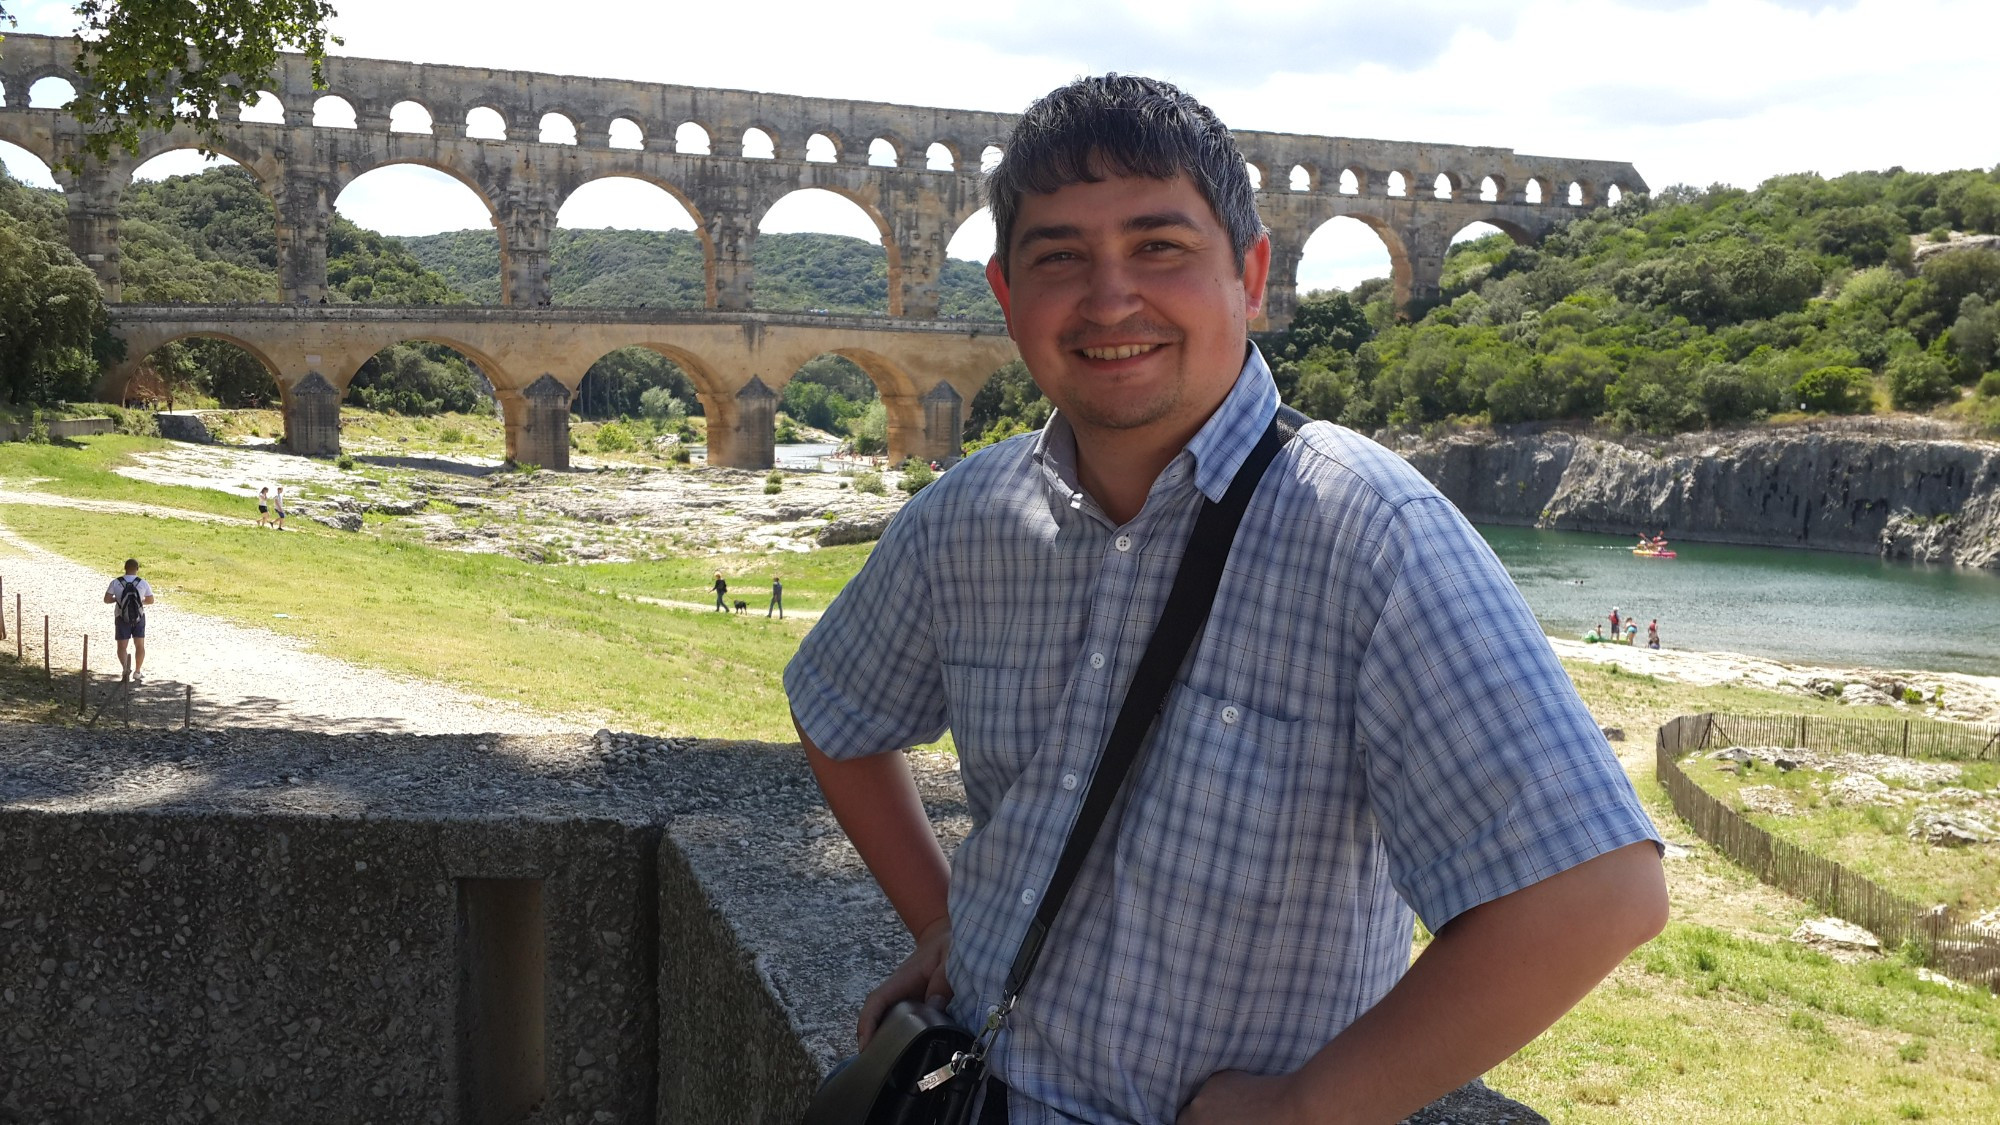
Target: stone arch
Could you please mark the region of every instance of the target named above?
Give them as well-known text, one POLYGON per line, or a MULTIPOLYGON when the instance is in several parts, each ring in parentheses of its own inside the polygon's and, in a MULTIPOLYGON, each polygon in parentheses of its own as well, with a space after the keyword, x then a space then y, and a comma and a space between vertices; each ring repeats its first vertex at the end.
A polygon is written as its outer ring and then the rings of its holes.
POLYGON ((1458 235, 1470 227, 1482 223, 1496 228, 1507 235, 1516 244, 1522 246, 1533 246, 1537 240, 1535 234, 1519 222, 1496 213, 1475 214, 1475 216, 1461 223, 1455 228, 1448 242, 1458 242, 1458 235))
POLYGON ((932 171, 957 171, 961 157, 961 148, 952 141, 940 139, 932 142, 925 148, 925 167, 932 171))
POLYGON ((1246 173, 1250 180, 1254 192, 1261 192, 1265 190, 1266 175, 1263 167, 1254 161, 1245 158, 1244 162, 1246 173))
POLYGON ((1622 202, 1627 193, 1627 189, 1621 184, 1614 182, 1605 187, 1603 205, 1614 207, 1622 202))
POLYGON ((81 85, 72 75, 51 71, 44 72, 25 81, 28 108, 64 108, 76 97, 81 85), (51 94, 55 87, 50 83, 59 83, 69 89, 66 96, 51 94), (58 100, 50 101, 55 96, 58 100))
POLYGON ((588 362, 575 390, 571 411, 579 417, 601 419, 639 415, 642 411, 636 398, 619 403, 609 394, 603 377, 596 374, 600 365, 621 353, 640 352, 672 366, 686 384, 684 396, 681 387, 669 384, 676 397, 685 397, 691 414, 699 414, 703 408, 700 398, 701 387, 688 372, 682 360, 666 354, 654 347, 643 345, 623 345, 609 349, 588 362))
POLYGON ((1506 202, 1507 184, 1505 177, 1497 173, 1492 173, 1487 175, 1481 180, 1479 198, 1483 202, 1506 202))
POLYGON ((508 139, 510 124, 504 112, 494 106, 482 104, 470 107, 462 119, 467 139, 504 141, 508 139))
POLYGON ((581 134, 577 117, 559 110, 549 110, 538 119, 538 143, 574 146, 579 144, 581 134))
POLYGON ((713 130, 697 121, 691 120, 680 123, 676 128, 674 134, 674 152, 685 154, 712 155, 713 130))
POLYGON ((1596 203, 1594 188, 1590 181, 1579 179, 1571 181, 1564 190, 1562 203, 1567 206, 1582 208, 1594 207, 1596 203))
POLYGON ((435 133, 435 117, 427 105, 413 99, 404 99, 391 106, 389 131, 395 133, 430 135, 435 133))
POLYGON ((285 108, 281 99, 274 93, 268 90, 252 91, 248 98, 238 104, 237 119, 244 122, 283 125, 285 121, 285 108))
POLYGON ((606 129, 606 148, 643 151, 646 146, 647 132, 635 115, 629 114, 619 114, 612 119, 606 129))
POLYGON ((811 163, 839 163, 843 154, 843 148, 837 139, 826 130, 812 132, 807 138, 804 155, 805 161, 811 163))
POLYGON ((900 167, 905 160, 908 147, 902 138, 891 132, 881 132, 871 139, 868 146, 868 165, 880 167, 900 167))
POLYGON ((651 339, 640 339, 610 348, 593 358, 585 366, 586 371, 607 356, 630 347, 642 348, 653 352, 671 361, 685 373, 694 386, 704 406, 713 398, 733 393, 717 372, 717 365, 685 347, 651 339))
POLYGON ((1368 182, 1367 172, 1354 166, 1342 168, 1337 179, 1337 190, 1340 195, 1365 195, 1368 182))
POLYGON ((329 93, 321 96, 314 100, 312 111, 312 123, 314 127, 358 129, 358 115, 352 103, 341 95, 329 93))
MULTIPOLYGON (((1306 237, 1301 243, 1300 265, 1305 265, 1306 251, 1314 239, 1340 219, 1352 219, 1376 234, 1389 258, 1390 273, 1399 306, 1407 301, 1413 276, 1410 250, 1404 241, 1401 231, 1393 224, 1364 210, 1335 209, 1312 221, 1306 237)), ((1307 288, 1294 276, 1294 284, 1302 294, 1307 288)))
POLYGON ((238 348, 262 365, 278 386, 282 398, 289 398, 291 388, 283 377, 282 369, 265 350, 245 337, 219 330, 199 329, 165 333, 156 337, 142 337, 143 350, 132 348, 126 361, 108 367, 97 388, 98 401, 122 403, 128 400, 133 381, 138 377, 148 358, 169 344, 191 339, 209 339, 222 341, 238 348))
POLYGON ((983 146, 981 150, 979 170, 982 174, 991 172, 1001 161, 1004 157, 1004 147, 998 143, 990 142, 983 146))
POLYGON ((222 135, 197 142, 181 134, 150 133, 142 137, 133 158, 107 174, 112 185, 120 194, 129 186, 135 173, 156 158, 176 151, 195 151, 202 148, 233 161, 248 171, 275 208, 282 169, 275 155, 245 142, 241 136, 222 135))
POLYGON ((1414 194, 1413 184, 1415 179, 1411 173, 1400 169, 1391 169, 1384 180, 1384 194, 1389 197, 1406 198, 1414 194))
POLYGON ((56 170, 56 156, 52 137, 46 134, 39 134, 14 120, 0 117, 0 141, 19 149, 37 161, 48 178, 57 184, 59 188, 63 187, 66 177, 58 176, 56 170))
POLYGON ((1531 205, 1549 205, 1554 202, 1553 193, 1550 181, 1543 175, 1531 175, 1524 182, 1522 192, 1522 202, 1531 205))
POLYGON ((983 229, 989 233, 986 246, 987 256, 998 250, 991 239, 995 237, 990 209, 982 198, 976 197, 965 201, 942 233, 941 241, 946 248, 946 258, 951 257, 950 251, 960 234, 980 216, 984 215, 983 229))
POLYGON ((1292 166, 1288 175, 1287 185, 1290 191, 1311 193, 1318 190, 1318 177, 1314 169, 1305 164, 1299 163, 1292 166))
POLYGON ((519 378, 506 369, 488 352, 447 333, 418 332, 384 339, 376 350, 354 361, 347 369, 325 372, 330 381, 337 379, 336 388, 344 397, 354 378, 366 363, 389 348, 412 343, 426 343, 448 348, 472 362, 497 392, 504 389, 517 391, 522 388, 513 385, 519 378))
POLYGON ((327 185, 327 206, 337 212, 339 197, 358 180, 370 173, 399 165, 414 165, 442 173, 467 188, 486 210, 497 236, 503 289, 509 276, 514 251, 505 226, 501 221, 496 201, 503 195, 500 191, 446 161, 415 156, 387 156, 377 152, 377 159, 370 163, 355 162, 341 164, 327 185))
POLYGON ((902 254, 891 224, 870 195, 840 186, 820 185, 786 192, 755 210, 751 226, 761 233, 766 218, 775 207, 800 191, 817 190, 830 192, 856 205, 875 225, 887 258, 888 308, 889 316, 902 316, 902 254))
POLYGON ((561 210, 577 192, 594 183, 606 180, 621 179, 636 181, 658 189, 683 208, 693 222, 693 233, 699 240, 702 248, 704 267, 704 293, 713 293, 716 285, 717 252, 707 218, 694 199, 677 184, 669 180, 635 171, 615 171, 587 177, 563 190, 555 208, 559 227, 561 210))
POLYGON ((744 159, 778 159, 780 150, 778 133, 762 124, 752 124, 745 127, 741 136, 739 156, 744 159), (769 155, 763 155, 763 151, 768 144, 769 155))

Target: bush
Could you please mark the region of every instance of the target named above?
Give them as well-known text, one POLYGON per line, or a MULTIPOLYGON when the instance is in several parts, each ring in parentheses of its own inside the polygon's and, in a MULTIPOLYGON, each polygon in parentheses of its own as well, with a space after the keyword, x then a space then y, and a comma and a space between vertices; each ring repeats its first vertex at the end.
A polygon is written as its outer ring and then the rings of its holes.
POLYGON ((913 496, 936 480, 936 475, 926 463, 914 457, 906 460, 901 469, 900 488, 913 496))
POLYGON ((763 492, 767 495, 778 494, 782 492, 782 484, 778 482, 768 482, 764 485, 763 492))
POLYGON ((852 485, 855 492, 876 495, 881 495, 887 492, 880 472, 866 471, 857 474, 852 485))
POLYGON ((336 457, 334 461, 336 467, 342 470, 350 470, 354 469, 356 463, 353 457, 349 454, 343 452, 336 457))
POLYGON ((784 473, 780 470, 774 468, 766 475, 765 482, 768 485, 783 485, 785 478, 784 473))
POLYGON ((1872 404, 1872 375, 1864 368, 1829 366, 1815 369, 1802 376, 1794 386, 1794 394, 1802 409, 1811 411, 1848 414, 1869 412, 1872 404))
POLYGON ((801 439, 798 429, 792 418, 786 415, 779 415, 774 432, 774 442, 778 444, 797 444, 801 439))
POLYGON ((1988 371, 1980 380, 1977 387, 1977 393, 1982 397, 1992 399, 2000 399, 2000 370, 1988 371))
POLYGON ((628 428, 617 422, 611 422, 601 425, 597 430, 594 441, 597 452, 629 452, 636 449, 636 441, 628 428))
POLYGON ((1947 364, 1936 356, 1926 353, 1915 353, 1898 357, 1890 363, 1887 372, 1893 406, 1900 410, 1922 410, 1956 397, 1957 390, 1947 364))
POLYGON ((674 429, 687 417, 687 403, 677 397, 665 386, 648 387, 640 396, 640 414, 661 424, 663 429, 674 429))
POLYGON ((466 432, 458 425, 446 425, 439 433, 439 441, 446 444, 457 444, 466 440, 466 432))
POLYGON ((688 445, 684 443, 675 443, 668 455, 670 461, 677 464, 687 464, 691 462, 691 451, 688 445))

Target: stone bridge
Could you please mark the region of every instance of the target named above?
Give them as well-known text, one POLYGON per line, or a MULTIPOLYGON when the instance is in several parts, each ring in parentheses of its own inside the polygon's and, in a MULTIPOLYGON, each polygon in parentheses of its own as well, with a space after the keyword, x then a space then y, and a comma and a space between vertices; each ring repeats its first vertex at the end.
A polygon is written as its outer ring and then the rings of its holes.
POLYGON ((1002 325, 951 321, 756 312, 570 309, 458 306, 384 308, 359 306, 115 306, 113 325, 128 345, 127 358, 106 372, 100 396, 115 399, 143 358, 165 342, 193 336, 223 339, 242 347, 274 373, 282 392, 288 447, 299 453, 328 457, 339 451, 339 405, 359 367, 378 350, 415 339, 449 346, 473 361, 491 382, 506 419, 508 459, 518 463, 567 468, 569 405, 586 371, 606 353, 630 346, 646 347, 672 359, 694 381, 706 415, 710 464, 746 468, 771 467, 776 407, 783 387, 803 364, 822 353, 842 354, 867 372, 880 390, 888 415, 888 453, 893 464, 908 456, 945 462, 958 458, 967 404, 993 372, 1017 354, 1002 325))
MULTIPOLYGON (((768 210, 793 191, 818 187, 850 199, 873 219, 887 254, 889 320, 866 322, 885 333, 938 316, 941 272, 952 235, 982 208, 980 165, 999 150, 1015 120, 1008 114, 356 58, 329 57, 318 89, 302 56, 285 55, 266 90, 209 147, 241 164, 269 194, 275 212, 281 289, 285 302, 315 304, 327 294, 326 242, 336 200, 350 183, 372 170, 396 164, 424 165, 455 177, 483 201, 499 236, 505 305, 531 310, 549 303, 551 238, 561 206, 579 187, 605 177, 628 177, 659 186, 687 208, 703 248, 707 308, 730 315, 757 308, 751 249, 768 210)), ((1486 221, 1526 244, 1617 193, 1648 190, 1630 163, 1517 154, 1510 149, 1246 131, 1235 133, 1259 186, 1258 205, 1274 241, 1265 328, 1284 328, 1296 306, 1296 275, 1306 242, 1326 222, 1345 215, 1372 227, 1388 249, 1397 299, 1406 304, 1436 297, 1448 244, 1467 225, 1486 221)), ((120 300, 120 200, 140 165, 159 154, 202 144, 185 128, 147 136, 136 151, 69 171, 62 165, 78 152, 82 127, 61 109, 28 107, 31 86, 51 77, 79 86, 74 39, 11 34, 0 49, 0 137, 50 163, 67 195, 72 246, 98 273, 112 302, 120 300)))

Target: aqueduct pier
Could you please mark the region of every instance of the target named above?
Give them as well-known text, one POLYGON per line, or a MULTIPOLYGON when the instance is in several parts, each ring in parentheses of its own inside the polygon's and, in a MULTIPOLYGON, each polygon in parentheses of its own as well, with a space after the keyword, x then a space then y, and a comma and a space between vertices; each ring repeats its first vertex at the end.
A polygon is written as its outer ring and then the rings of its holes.
MULTIPOLYGON (((857 204, 875 223, 887 254, 889 318, 828 319, 813 326, 869 338, 926 332, 932 351, 913 368, 913 378, 971 394, 954 373, 961 355, 984 354, 988 328, 936 321, 945 250, 955 232, 983 207, 980 165, 1010 134, 1014 115, 502 70, 340 57, 326 58, 321 89, 302 55, 282 55, 269 86, 210 142, 183 128, 145 136, 137 152, 66 167, 79 152, 83 127, 60 108, 29 106, 31 87, 50 77, 81 87, 75 39, 10 34, 0 52, 0 136, 50 164, 67 198, 71 246, 97 273, 111 302, 121 300, 120 203, 138 167, 159 154, 204 145, 244 166, 274 203, 282 299, 307 308, 280 322, 253 307, 173 310, 117 309, 113 317, 136 357, 170 339, 202 334, 266 338, 279 325, 320 345, 276 349, 293 358, 352 354, 323 342, 359 326, 436 321, 584 339, 615 323, 673 356, 697 326, 749 335, 807 327, 757 312, 751 253, 762 218, 786 195, 805 188, 829 189, 857 204), (369 171, 396 164, 421 164, 457 178, 486 205, 500 241, 504 305, 542 317, 513 320, 431 309, 355 314, 316 303, 328 294, 325 242, 341 190, 369 171), (687 209, 703 247, 707 317, 651 315, 645 332, 619 313, 549 308, 551 240, 563 202, 585 183, 622 176, 658 185, 687 209)), ((1471 223, 1486 222, 1529 244, 1615 193, 1645 192, 1647 185, 1630 163, 1519 154, 1507 149, 1239 130, 1235 135, 1259 185, 1258 204, 1274 243, 1266 326, 1281 329, 1296 306, 1296 275, 1307 238, 1335 217, 1351 217, 1374 229, 1388 249, 1398 301, 1435 298, 1451 238, 1471 223)), ((494 378, 523 394, 544 375, 573 394, 585 367, 529 371, 533 346, 491 357, 516 368, 494 378)), ((311 375, 340 392, 353 370, 273 366, 293 422, 295 390, 311 375)), ((714 394, 789 377, 732 367, 724 349, 712 354, 714 394)), ((324 439, 287 432, 294 448, 324 453, 324 439)), ((870 368, 887 398, 908 389, 883 381, 887 361, 870 368)), ((920 448, 916 421, 904 418, 905 449, 920 448)), ((738 447, 732 458, 754 458, 767 439, 738 447)))

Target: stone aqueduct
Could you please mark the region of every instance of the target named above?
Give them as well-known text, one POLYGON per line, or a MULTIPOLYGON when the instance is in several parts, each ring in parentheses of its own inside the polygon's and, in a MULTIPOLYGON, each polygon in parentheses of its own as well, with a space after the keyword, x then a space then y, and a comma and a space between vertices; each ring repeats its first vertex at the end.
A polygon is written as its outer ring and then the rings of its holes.
MULTIPOLYGON (((938 320, 940 276, 952 234, 981 208, 981 157, 1010 133, 1013 115, 382 60, 328 57, 320 90, 302 56, 286 55, 256 105, 275 97, 282 122, 233 121, 209 147, 243 165, 274 201, 283 307, 113 307, 130 359, 107 374, 99 392, 115 398, 152 348, 188 335, 228 338, 270 366, 284 396, 288 446, 305 454, 338 451, 338 403, 363 360, 382 346, 416 338, 446 344, 474 359, 494 385, 507 418, 509 457, 550 467, 568 464, 568 402, 596 359, 622 346, 649 346, 677 361, 695 382, 710 424, 711 464, 768 468, 775 397, 803 361, 830 350, 856 360, 877 382, 889 407, 891 457, 955 458, 964 404, 1012 351, 1001 325, 938 320), (487 205, 500 239, 505 307, 395 308, 325 305, 327 233, 340 191, 364 173, 393 164, 421 164, 459 179, 487 205), (707 308, 688 312, 549 308, 551 237, 561 205, 577 188, 603 177, 631 177, 665 189, 692 215, 704 250, 707 308), (762 217, 785 195, 804 188, 828 189, 858 204, 876 223, 889 260, 888 318, 757 312, 751 252, 762 217), (505 139, 468 137, 468 117, 488 109, 504 123, 505 139), (428 133, 391 127, 391 113, 408 102, 430 117, 428 133), (756 129, 770 138, 772 157, 744 156, 736 147, 756 129), (541 140, 552 114, 574 129, 575 144, 541 140), (710 152, 677 143, 691 124, 708 137, 710 152), (352 127, 328 122, 329 98, 346 103, 352 127)), ((1506 149, 1240 131, 1236 137, 1261 184, 1258 203, 1274 242, 1267 322, 1282 328, 1296 306, 1295 277, 1306 240, 1326 221, 1345 215, 1371 226, 1388 248, 1399 302, 1435 296, 1450 239, 1471 222, 1487 222, 1530 243, 1610 193, 1648 190, 1630 163, 1520 155, 1506 149)), ((79 86, 74 39, 10 34, 0 49, 0 136, 52 165, 66 194, 72 247, 98 273, 110 302, 120 301, 120 200, 138 167, 156 155, 198 145, 185 129, 146 136, 138 152, 68 171, 82 128, 61 109, 28 107, 29 88, 51 76, 79 86)))

